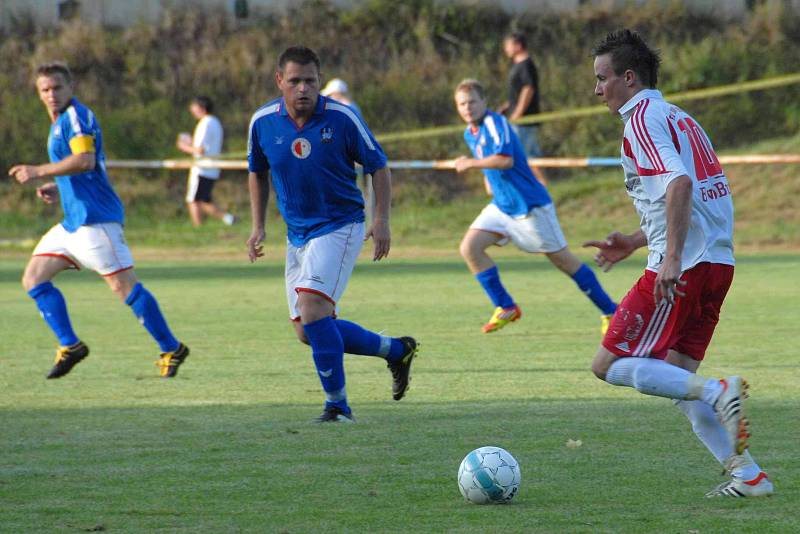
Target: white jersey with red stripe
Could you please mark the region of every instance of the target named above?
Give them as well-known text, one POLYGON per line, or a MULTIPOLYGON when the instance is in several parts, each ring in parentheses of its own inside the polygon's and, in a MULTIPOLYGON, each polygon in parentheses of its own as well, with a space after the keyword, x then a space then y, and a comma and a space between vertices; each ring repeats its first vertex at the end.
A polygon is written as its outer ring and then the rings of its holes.
POLYGON ((707 262, 733 265, 733 207, 731 189, 708 137, 699 124, 683 110, 665 101, 659 90, 647 89, 639 92, 618 110, 625 124, 622 151, 622 159, 626 188, 641 219, 641 228, 647 237, 649 252, 647 269, 658 272, 666 251, 666 190, 671 181, 684 175, 690 176, 694 185, 691 219, 682 255, 682 270, 686 271, 700 262, 707 262))

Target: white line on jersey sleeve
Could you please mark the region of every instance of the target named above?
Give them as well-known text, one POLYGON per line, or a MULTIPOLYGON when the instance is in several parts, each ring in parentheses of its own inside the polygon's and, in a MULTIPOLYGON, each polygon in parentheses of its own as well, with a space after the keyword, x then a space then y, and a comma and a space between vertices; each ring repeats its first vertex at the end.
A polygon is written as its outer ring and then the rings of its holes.
POLYGON ((78 118, 76 109, 75 109, 74 105, 70 105, 67 109, 67 113, 69 117, 73 131, 73 134, 75 137, 86 134, 81 130, 80 123, 78 118))
POLYGON ((277 103, 264 107, 256 111, 253 115, 249 124, 248 131, 248 140, 247 149, 248 155, 252 150, 252 129, 256 121, 260 118, 267 115, 274 113, 278 111, 280 107, 280 103, 277 103))
POLYGON ((496 124, 495 124, 493 116, 487 115, 484 122, 490 134, 494 141, 495 146, 500 146, 500 139, 496 124))
POLYGON ((368 148, 372 151, 376 149, 362 122, 351 109, 345 105, 334 103, 330 101, 326 103, 326 109, 329 109, 343 113, 353 121, 357 127, 368 148))

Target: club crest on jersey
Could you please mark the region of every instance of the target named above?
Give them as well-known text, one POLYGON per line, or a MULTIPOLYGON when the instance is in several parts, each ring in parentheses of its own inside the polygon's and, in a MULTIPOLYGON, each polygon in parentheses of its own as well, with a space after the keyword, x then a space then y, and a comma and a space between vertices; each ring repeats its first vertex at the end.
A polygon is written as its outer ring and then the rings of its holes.
POLYGON ((292 142, 291 147, 291 151, 294 156, 299 159, 306 159, 310 155, 311 151, 311 143, 307 139, 303 138, 297 138, 292 142))
POLYGON ((329 143, 333 141, 333 129, 330 127, 323 127, 321 130, 321 141, 324 143, 329 143))

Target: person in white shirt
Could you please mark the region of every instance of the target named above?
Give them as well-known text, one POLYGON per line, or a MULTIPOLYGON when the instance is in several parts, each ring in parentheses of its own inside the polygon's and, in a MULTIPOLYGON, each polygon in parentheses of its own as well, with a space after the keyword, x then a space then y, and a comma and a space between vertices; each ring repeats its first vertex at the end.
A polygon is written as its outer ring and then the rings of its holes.
POLYGON ((626 188, 641 219, 641 229, 631 234, 612 233, 604 239, 585 243, 598 248, 595 260, 606 271, 640 247, 649 247, 647 269, 619 305, 591 366, 595 376, 613 385, 632 387, 644 394, 672 398, 692 423, 694 432, 732 477, 709 492, 705 496, 755 497, 773 494, 773 485, 747 451, 748 426, 743 407, 748 384, 738 375, 719 380, 696 375, 719 319, 721 307, 734 276, 732 192, 709 138, 698 122, 681 109, 665 101, 656 87, 660 58, 635 31, 623 30, 611 33, 594 48, 595 93, 614 114, 619 113, 624 123, 622 159, 626 188))
MULTIPOLYGON (((189 111, 198 121, 193 134, 183 133, 179 134, 176 144, 178 149, 196 158, 217 156, 222 153, 223 135, 223 128, 218 118, 212 114, 213 110, 213 103, 210 98, 203 96, 197 96, 190 102, 189 111)), ((189 175, 186 199, 191 220, 194 226, 202 225, 204 215, 208 215, 216 218, 228 225, 234 224, 236 217, 219 209, 213 202, 212 195, 213 188, 220 175, 220 168, 203 168, 195 166, 191 168, 189 175)))

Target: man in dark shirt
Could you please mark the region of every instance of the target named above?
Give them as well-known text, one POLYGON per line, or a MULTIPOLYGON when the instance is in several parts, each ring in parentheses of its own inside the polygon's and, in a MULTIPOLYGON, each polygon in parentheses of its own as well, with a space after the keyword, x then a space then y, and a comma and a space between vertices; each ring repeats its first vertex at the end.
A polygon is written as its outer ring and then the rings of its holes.
MULTIPOLYGON (((508 35, 504 40, 503 47, 505 53, 513 62, 509 75, 509 100, 498 108, 498 112, 504 114, 513 122, 525 116, 536 114, 540 112, 540 99, 537 69, 528 51, 526 37, 520 33, 515 32, 508 35)), ((542 153, 538 145, 537 134, 538 127, 532 124, 514 126, 525 150, 527 157, 541 157, 542 153)), ((533 167, 534 172, 539 180, 547 182, 541 168, 533 167)))

